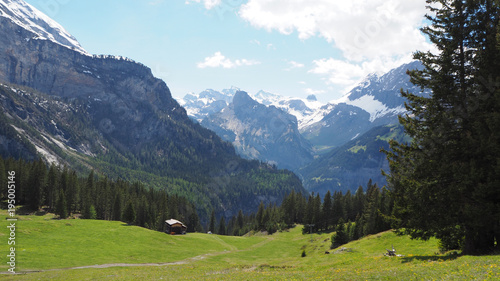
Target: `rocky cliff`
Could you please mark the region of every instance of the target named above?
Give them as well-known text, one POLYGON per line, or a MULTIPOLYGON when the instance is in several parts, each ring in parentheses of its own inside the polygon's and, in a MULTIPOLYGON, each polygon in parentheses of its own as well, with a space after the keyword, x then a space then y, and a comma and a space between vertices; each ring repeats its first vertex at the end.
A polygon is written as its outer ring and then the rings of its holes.
POLYGON ((245 157, 275 164, 279 167, 295 170, 304 165, 312 160, 310 144, 300 135, 296 117, 289 114, 273 106, 266 106, 254 100, 245 92, 240 91, 235 94, 232 103, 221 111, 213 114, 209 116, 202 121, 202 125, 214 131, 226 141, 232 142, 238 152, 245 157))

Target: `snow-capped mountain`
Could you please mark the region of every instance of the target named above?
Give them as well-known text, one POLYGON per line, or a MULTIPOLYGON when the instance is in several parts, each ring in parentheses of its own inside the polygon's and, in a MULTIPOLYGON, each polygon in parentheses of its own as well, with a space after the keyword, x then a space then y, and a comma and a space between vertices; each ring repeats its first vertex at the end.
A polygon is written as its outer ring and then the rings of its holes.
MULTIPOLYGON (((301 133, 316 147, 330 148, 339 146, 357 137, 371 129, 377 126, 390 124, 394 124, 398 122, 397 116, 405 111, 404 105, 405 99, 401 95, 401 89, 408 90, 416 94, 421 92, 421 89, 412 84, 409 77, 406 72, 409 70, 418 69, 422 67, 419 61, 414 61, 394 69, 383 75, 373 74, 366 77, 358 86, 353 89, 342 98, 336 101, 332 101, 315 112, 311 119, 315 121, 301 127, 301 133)), ((427 93, 420 93, 426 95, 427 93)))
POLYGON ((7 18, 23 28, 34 33, 34 36, 30 38, 28 37, 24 40, 49 40, 84 54, 88 54, 81 46, 78 41, 59 24, 46 15, 29 4, 21 0, 0 0, 0 16, 7 18))
POLYGON ((315 121, 316 114, 324 104, 318 101, 312 95, 308 99, 296 98, 287 98, 283 97, 272 104, 272 105, 277 107, 290 114, 295 116, 298 121, 298 126, 299 130, 311 123, 315 121))
MULTIPOLYGON (((287 97, 264 91, 251 95, 252 99, 263 105, 276 107, 287 113, 296 117, 298 128, 302 135, 311 142, 317 153, 325 152, 332 148, 337 147, 360 136, 372 128, 382 125, 394 124, 398 122, 397 116, 405 111, 404 104, 405 100, 401 95, 400 90, 404 89, 418 94, 421 90, 410 82, 407 70, 417 69, 422 67, 420 63, 416 61, 401 66, 383 74, 370 74, 354 88, 340 99, 326 104, 316 101, 314 95, 307 99, 287 97)), ((200 122, 205 118, 217 113, 228 107, 238 87, 220 91, 206 90, 198 94, 188 94, 180 102, 186 109, 189 115, 200 122)))
MULTIPOLYGON (((249 94, 253 100, 266 106, 274 106, 296 117, 298 122, 298 129, 320 120, 323 116, 317 120, 313 118, 318 118, 316 113, 324 104, 316 100, 314 96, 311 96, 307 99, 300 98, 286 97, 273 93, 262 90, 253 95, 249 94)), ((230 104, 236 92, 241 90, 234 86, 229 89, 224 89, 221 91, 210 89, 205 90, 199 93, 189 93, 177 101, 186 109, 190 117, 200 122, 206 117, 218 112, 230 104)))
POLYGON ((178 102, 184 106, 190 117, 197 120, 201 125, 214 131, 225 140, 233 143, 239 154, 245 157, 276 164, 282 168, 296 170, 312 160, 312 151, 310 143, 301 136, 299 129, 303 120, 307 120, 322 104, 316 101, 312 95, 309 99, 291 98, 268 92, 262 90, 252 96, 234 87, 220 91, 208 89, 198 94, 190 93, 178 102))
POLYGON ((186 94, 183 98, 178 100, 178 101, 186 110, 189 116, 194 119, 200 122, 206 117, 212 114, 219 112, 224 108, 229 105, 233 98, 236 92, 240 90, 239 88, 233 86, 229 89, 225 89, 221 91, 217 91, 212 89, 208 89, 201 92, 197 94, 195 93, 190 93, 186 94))

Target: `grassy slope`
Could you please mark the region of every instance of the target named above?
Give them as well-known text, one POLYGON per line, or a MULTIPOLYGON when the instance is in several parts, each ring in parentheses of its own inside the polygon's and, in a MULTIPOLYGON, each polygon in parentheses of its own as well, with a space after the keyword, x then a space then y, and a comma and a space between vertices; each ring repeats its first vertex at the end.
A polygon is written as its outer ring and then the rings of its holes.
MULTIPOLYGON (((49 216, 28 216, 19 221, 16 235, 18 271, 57 269, 98 264, 123 263, 133 264, 144 263, 172 263, 159 266, 94 268, 54 270, 18 275, 0 275, 0 279, 29 280, 87 280, 118 279, 122 280, 157 279, 169 280, 174 276, 181 279, 266 280, 284 279, 288 280, 319 279, 398 279, 402 280, 421 279, 489 279, 494 280, 500 278, 500 256, 483 256, 479 257, 444 255, 437 255, 437 242, 433 240, 427 242, 413 241, 405 237, 399 237, 390 232, 381 233, 346 245, 352 252, 325 254, 329 247, 331 234, 315 234, 311 236, 301 234, 301 227, 296 227, 288 232, 278 233, 271 236, 229 237, 201 234, 190 234, 183 236, 172 236, 116 222, 81 220, 54 220, 49 216), (405 257, 390 258, 382 255, 392 245, 405 257), (304 248, 307 254, 305 258, 300 257, 304 248)), ((6 221, 2 221, 0 239, 1 243, 0 270, 4 273, 7 269, 6 262, 7 240, 6 221)), ((6 214, 2 210, 0 218, 6 214)))

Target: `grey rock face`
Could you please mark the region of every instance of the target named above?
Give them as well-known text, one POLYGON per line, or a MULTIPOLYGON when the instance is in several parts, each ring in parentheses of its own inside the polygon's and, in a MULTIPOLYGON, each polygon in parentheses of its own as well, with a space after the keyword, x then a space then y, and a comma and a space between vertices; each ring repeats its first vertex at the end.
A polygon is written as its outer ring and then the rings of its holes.
POLYGON ((30 87, 44 93, 63 98, 83 100, 88 104, 88 110, 93 117, 94 125, 99 128, 102 133, 113 139, 117 140, 124 145, 137 145, 165 132, 164 120, 173 119, 188 119, 185 111, 172 97, 166 84, 153 76, 149 68, 125 58, 106 56, 90 56, 75 51, 47 40, 34 39, 34 34, 16 25, 7 19, 0 16, 0 80, 6 82, 30 87))
POLYGON ((238 152, 243 156, 275 164, 279 167, 293 170, 298 168, 312 160, 310 144, 302 137, 298 130, 297 119, 293 116, 273 106, 266 106, 255 101, 245 92, 240 91, 235 94, 232 103, 220 112, 210 115, 202 121, 202 125, 214 131, 225 140, 232 142, 238 152))

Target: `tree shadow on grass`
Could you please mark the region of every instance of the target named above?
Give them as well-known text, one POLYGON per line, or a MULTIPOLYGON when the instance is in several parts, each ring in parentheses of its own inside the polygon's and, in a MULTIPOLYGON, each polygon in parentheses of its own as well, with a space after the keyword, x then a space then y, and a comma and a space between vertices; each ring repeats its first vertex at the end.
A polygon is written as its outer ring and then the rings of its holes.
POLYGON ((463 255, 455 253, 449 253, 451 254, 443 255, 430 255, 410 256, 406 256, 402 258, 402 263, 410 263, 416 261, 440 262, 447 261, 451 261, 456 259, 463 255))

